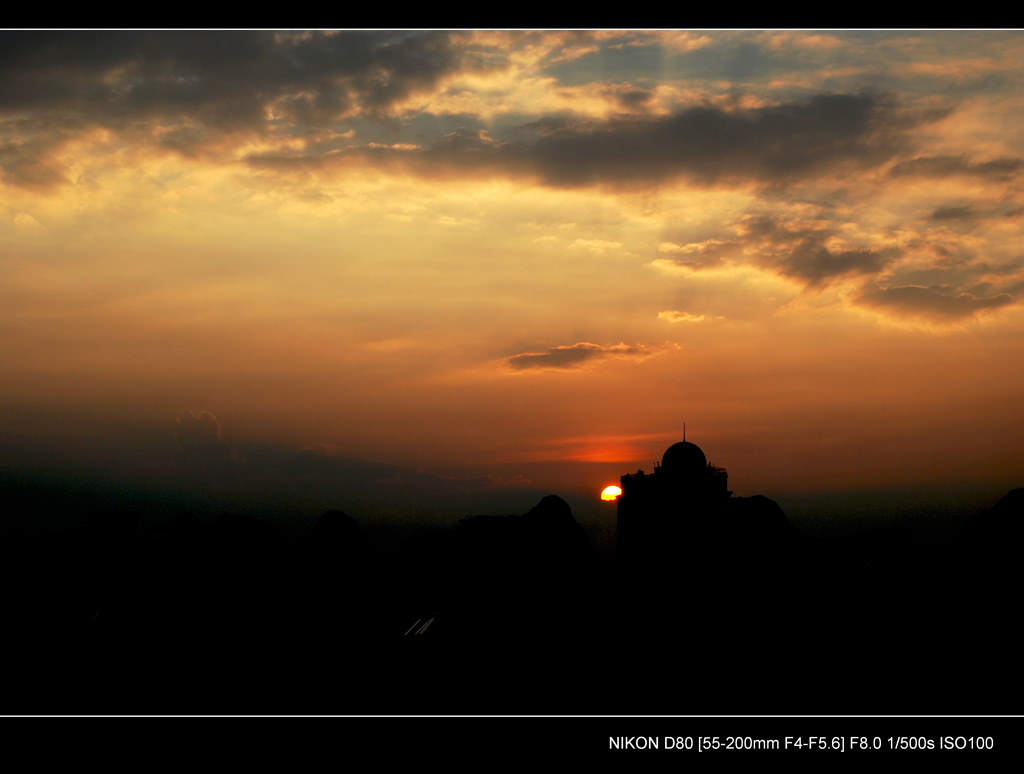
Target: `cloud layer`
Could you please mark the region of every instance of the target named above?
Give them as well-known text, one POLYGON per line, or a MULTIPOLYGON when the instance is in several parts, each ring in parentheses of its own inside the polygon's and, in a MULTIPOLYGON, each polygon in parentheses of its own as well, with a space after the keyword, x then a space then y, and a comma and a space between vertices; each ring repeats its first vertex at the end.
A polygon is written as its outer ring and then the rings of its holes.
MULTIPOLYGON (((744 449, 785 434, 797 446, 856 436, 864 449, 886 445, 865 437, 864 408, 889 413, 891 431, 910 438, 951 407, 971 406, 959 435, 975 429, 971 460, 984 459, 991 428, 1023 430, 1009 386, 1021 380, 1008 352, 1020 341, 1024 284, 1024 89, 1019 74, 1024 42, 1021 32, 862 31, 384 31, 0 32, 0 354, 7 366, 0 402, 23 417, 57 417, 35 432, 30 421, 7 421, 34 449, 87 448, 90 431, 74 441, 60 427, 161 426, 185 404, 232 415, 229 444, 212 412, 184 412, 175 426, 178 472, 200 479, 250 480, 259 441, 298 450, 318 441, 415 469, 421 461, 529 460, 552 438, 586 439, 543 459, 607 460, 639 453, 637 445, 593 439, 659 438, 684 421, 718 427, 744 449)), ((948 463, 933 438, 913 448, 923 475, 948 463)), ((341 463, 306 454, 294 466, 295 480, 341 463)), ((1004 443, 986 459, 992 469, 1015 457, 1004 443)), ((811 449, 801 460, 812 467, 825 457, 811 449)))

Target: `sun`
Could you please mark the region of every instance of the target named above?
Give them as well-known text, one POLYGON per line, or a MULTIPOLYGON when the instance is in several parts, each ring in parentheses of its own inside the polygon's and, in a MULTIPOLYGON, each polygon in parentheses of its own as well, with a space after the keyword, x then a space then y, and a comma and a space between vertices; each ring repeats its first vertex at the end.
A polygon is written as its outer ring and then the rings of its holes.
POLYGON ((611 485, 606 487, 605 487, 601 494, 601 499, 605 501, 612 501, 617 500, 622 493, 620 486, 611 485))

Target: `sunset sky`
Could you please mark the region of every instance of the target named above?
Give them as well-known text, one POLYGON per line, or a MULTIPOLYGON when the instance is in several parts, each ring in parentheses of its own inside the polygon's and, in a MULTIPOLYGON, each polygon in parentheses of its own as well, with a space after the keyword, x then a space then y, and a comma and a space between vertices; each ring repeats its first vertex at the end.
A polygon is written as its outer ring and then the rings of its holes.
POLYGON ((519 507, 518 492, 592 493, 658 458, 683 432, 728 471, 736 494, 808 494, 973 483, 1004 491, 1024 481, 1024 33, 876 31, 420 31, 290 32, 3 32, 0 52, 0 466, 9 470, 82 470, 116 481, 176 481, 257 493, 285 488, 323 491, 342 509, 356 479, 420 501, 456 490, 519 507))

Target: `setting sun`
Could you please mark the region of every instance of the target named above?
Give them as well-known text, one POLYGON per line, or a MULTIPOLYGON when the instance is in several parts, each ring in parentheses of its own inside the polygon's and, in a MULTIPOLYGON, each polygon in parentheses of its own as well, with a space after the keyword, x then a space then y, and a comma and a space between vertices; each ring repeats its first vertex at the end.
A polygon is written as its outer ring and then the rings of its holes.
POLYGON ((620 486, 610 485, 603 490, 601 494, 601 499, 607 501, 615 501, 622 493, 620 486))

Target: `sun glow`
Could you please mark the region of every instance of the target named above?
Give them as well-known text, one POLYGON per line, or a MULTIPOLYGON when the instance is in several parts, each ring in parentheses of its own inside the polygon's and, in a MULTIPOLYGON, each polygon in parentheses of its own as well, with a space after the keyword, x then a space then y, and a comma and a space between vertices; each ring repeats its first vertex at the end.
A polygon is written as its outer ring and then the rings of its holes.
POLYGON ((620 487, 613 485, 609 485, 601 492, 601 499, 605 501, 612 501, 617 500, 622 493, 622 491, 620 487))

